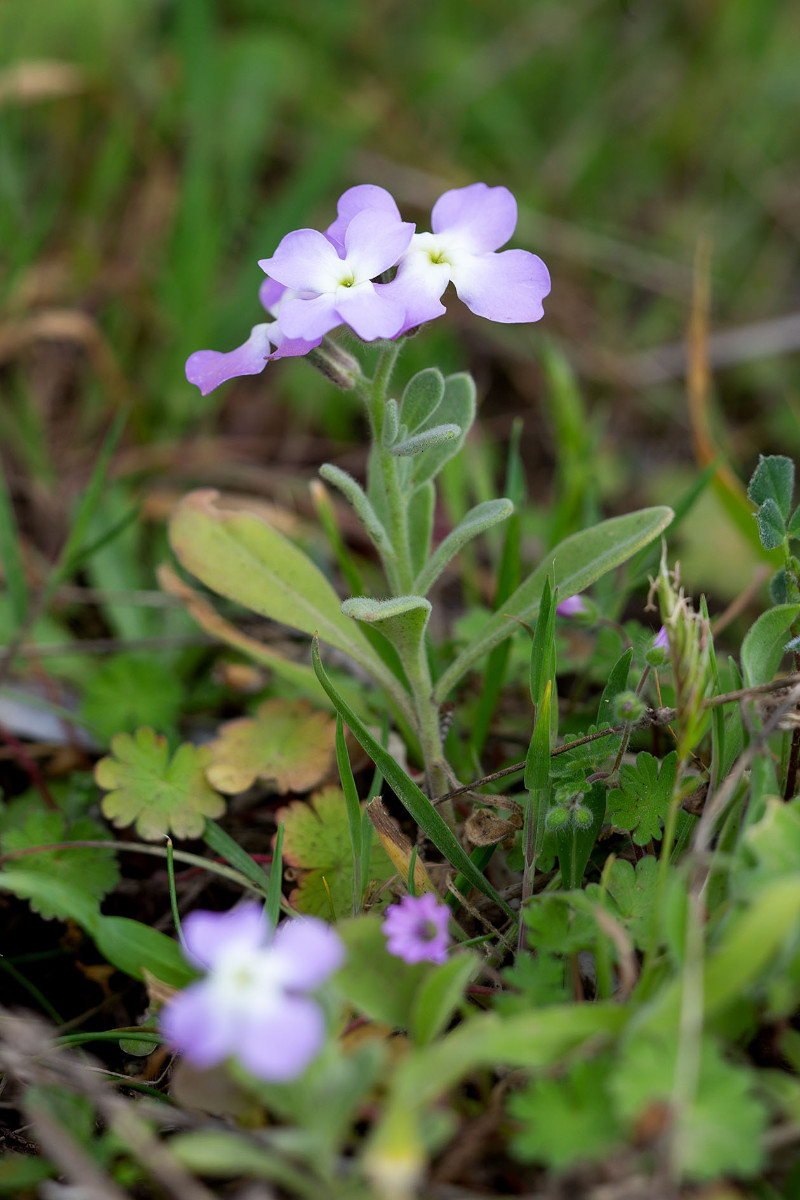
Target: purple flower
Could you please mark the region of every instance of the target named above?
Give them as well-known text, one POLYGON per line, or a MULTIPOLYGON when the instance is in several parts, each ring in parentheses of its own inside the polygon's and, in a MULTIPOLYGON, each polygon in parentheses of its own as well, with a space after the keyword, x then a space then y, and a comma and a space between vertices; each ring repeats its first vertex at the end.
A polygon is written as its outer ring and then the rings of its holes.
MULTIPOLYGON (((233 377, 260 374, 269 360, 283 357, 304 355, 320 343, 321 337, 314 341, 286 338, 276 320, 253 326, 247 341, 229 353, 203 349, 194 353, 186 361, 186 376, 188 381, 198 387, 202 395, 206 395, 233 377)), ((265 279, 259 290, 259 299, 270 316, 276 317, 279 309, 286 297, 287 289, 273 280, 265 279)))
POLYGON ((291 1080, 300 1074, 320 1049, 326 1032, 322 1009, 307 993, 321 984, 341 965, 345 954, 339 936, 325 922, 312 918, 288 920, 272 936, 259 904, 250 902, 225 913, 198 911, 189 915, 183 924, 185 951, 194 964, 207 972, 205 978, 186 987, 167 1002, 160 1016, 161 1029, 171 1047, 201 1070, 234 1057, 257 1078, 275 1081, 291 1080))
POLYGON ((427 961, 443 964, 447 959, 449 910, 430 892, 417 897, 407 895, 397 904, 390 905, 386 910, 383 931, 387 939, 387 948, 390 953, 411 964, 427 961))
POLYGON ((396 337, 404 323, 405 309, 401 300, 392 295, 389 285, 374 284, 372 280, 396 264, 411 240, 415 226, 401 221, 395 212, 373 207, 361 207, 347 222, 347 212, 341 213, 332 227, 338 237, 344 225, 342 256, 326 235, 311 229, 298 230, 285 235, 272 258, 260 260, 259 265, 273 278, 303 296, 283 299, 279 315, 280 330, 285 337, 314 340, 344 322, 364 341, 396 337))
POLYGON ((583 598, 579 595, 574 595, 557 604, 556 608, 556 612, 559 616, 568 617, 585 614, 588 610, 588 606, 583 598))
POLYGON ((432 233, 416 233, 399 264, 396 278, 389 286, 406 307, 404 331, 441 315, 446 311, 440 299, 449 282, 453 282, 459 297, 475 314, 497 322, 509 323, 538 321, 543 315, 542 299, 550 292, 550 275, 543 261, 535 254, 517 249, 498 252, 513 233, 517 220, 517 203, 508 188, 476 183, 466 187, 448 191, 439 198, 432 211, 432 233))
POLYGON ((666 628, 663 624, 658 633, 652 642, 651 649, 658 649, 669 650, 669 640, 666 628))

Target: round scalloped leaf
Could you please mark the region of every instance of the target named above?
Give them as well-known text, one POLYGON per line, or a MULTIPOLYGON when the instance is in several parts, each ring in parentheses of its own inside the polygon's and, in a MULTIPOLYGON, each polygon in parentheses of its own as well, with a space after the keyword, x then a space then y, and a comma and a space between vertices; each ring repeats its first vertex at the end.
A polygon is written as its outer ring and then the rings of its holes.
POLYGON ((328 714, 315 711, 303 700, 286 701, 279 699, 270 699, 261 704, 253 717, 236 719, 221 726, 219 736, 207 746, 212 759, 205 776, 212 786, 225 794, 236 794, 245 791, 258 780, 271 781, 280 794, 305 792, 318 785, 330 775, 333 767, 335 722, 328 714))
POLYGON ((183 743, 170 760, 167 740, 148 727, 142 727, 132 734, 118 733, 111 741, 111 755, 100 760, 95 767, 95 778, 99 786, 110 792, 102 801, 103 814, 119 828, 136 823, 137 832, 144 840, 158 841, 171 830, 177 838, 192 838, 202 835, 206 818, 218 818, 225 810, 224 800, 207 782, 205 771, 211 760, 210 750, 183 743))
MULTIPOLYGON (((284 825, 283 864, 293 869, 297 884, 288 899, 301 913, 331 919, 331 902, 337 918, 352 914, 353 886, 353 857, 344 795, 339 788, 331 787, 321 790, 307 800, 296 801, 278 811, 275 818, 284 825)), ((377 839, 372 845, 369 863, 369 881, 380 884, 392 878, 397 872, 377 839)), ((392 898, 386 893, 374 907, 383 907, 392 898)))

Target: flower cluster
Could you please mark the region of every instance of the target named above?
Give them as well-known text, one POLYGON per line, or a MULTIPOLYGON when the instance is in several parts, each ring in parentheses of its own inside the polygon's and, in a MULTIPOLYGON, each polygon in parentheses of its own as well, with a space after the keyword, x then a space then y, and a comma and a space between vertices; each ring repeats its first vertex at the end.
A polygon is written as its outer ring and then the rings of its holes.
POLYGON ((326 1031, 322 1008, 307 994, 325 981, 344 961, 344 948, 337 934, 324 921, 308 918, 285 921, 272 937, 259 904, 248 902, 226 913, 195 911, 183 923, 184 950, 194 965, 208 973, 171 998, 162 1011, 159 1023, 170 1046, 201 1070, 234 1057, 257 1078, 283 1082, 297 1077, 321 1048, 326 1031))
POLYGON ((362 184, 347 190, 339 199, 336 219, 324 233, 309 228, 285 235, 273 255, 258 262, 267 275, 258 295, 271 320, 254 326, 246 342, 232 352, 196 351, 186 362, 186 376, 205 395, 232 377, 260 373, 270 359, 308 354, 335 327, 347 324, 361 340, 392 339, 446 312, 441 298, 450 281, 472 313, 502 323, 535 322, 543 316, 542 300, 550 291, 549 272, 539 256, 520 249, 500 250, 513 234, 517 219, 517 203, 507 188, 477 183, 443 193, 432 209, 431 232, 417 233, 413 224, 403 221, 394 199, 383 187, 362 184), (395 276, 386 282, 380 280, 393 271, 395 276))

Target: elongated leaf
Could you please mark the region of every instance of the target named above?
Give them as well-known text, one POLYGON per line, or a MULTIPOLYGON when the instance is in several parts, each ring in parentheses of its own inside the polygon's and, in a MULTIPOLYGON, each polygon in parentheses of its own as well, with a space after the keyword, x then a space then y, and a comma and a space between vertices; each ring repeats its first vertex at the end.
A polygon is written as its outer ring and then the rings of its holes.
POLYGON ((376 548, 384 559, 393 559, 395 555, 391 542, 385 529, 363 489, 349 473, 331 464, 323 464, 319 472, 322 478, 339 489, 351 504, 376 548))
POLYGON ((9 595, 12 610, 16 624, 20 625, 26 616, 29 599, 29 592, 23 565, 18 528, 14 511, 8 491, 2 464, 0 462, 0 566, 9 595))
POLYGON ((475 418, 476 406, 476 390, 474 381, 468 373, 459 373, 447 377, 445 381, 445 393, 434 414, 440 424, 453 424, 459 427, 460 433, 453 439, 431 448, 425 455, 415 459, 413 465, 413 487, 417 487, 436 476, 448 460, 459 451, 475 418))
POLYGON ((505 520, 512 514, 514 507, 510 500, 504 498, 484 502, 475 506, 440 544, 416 580, 413 589, 424 596, 443 571, 451 559, 470 541, 486 530, 505 520))
POLYGON ((455 440, 462 432, 461 427, 456 424, 443 424, 429 429, 407 438, 388 447, 389 454, 400 457, 414 457, 429 449, 455 440))
MULTIPOLYGON (((408 539, 410 544, 411 566, 416 575, 421 573, 428 560, 431 545, 436 497, 435 485, 431 480, 414 491, 409 500, 407 510, 408 539)), ((419 587, 415 584, 415 590, 420 591, 419 587)))
POLYGON ((312 647, 312 660, 318 679, 355 737, 380 769, 384 778, 425 834, 452 865, 463 874, 470 884, 494 900, 506 914, 516 920, 515 914, 470 859, 440 814, 421 790, 372 735, 335 689, 321 664, 318 642, 315 637, 312 647))
POLYGON ((404 713, 410 715, 407 697, 398 681, 368 643, 359 628, 341 612, 340 601, 327 579, 300 549, 255 514, 218 509, 214 504, 217 493, 205 490, 191 493, 179 503, 171 519, 169 530, 171 545, 182 565, 212 590, 266 617, 321 638, 347 654, 373 674, 404 713))
POLYGON ((780 665, 792 625, 800 615, 800 605, 778 605, 762 614, 749 629, 742 643, 741 662, 745 684, 749 687, 772 681, 780 665))
POLYGON ((473 953, 461 952, 440 966, 424 980, 415 997, 411 1013, 410 1032, 416 1045, 424 1045, 433 1041, 447 1025, 463 996, 464 990, 471 977, 478 972, 479 960, 473 953))
POLYGON ((664 506, 657 506, 610 519, 566 539, 555 548, 509 598, 500 610, 489 621, 478 638, 466 648, 439 680, 434 689, 434 701, 441 703, 457 683, 483 655, 516 632, 517 622, 508 618, 530 622, 536 617, 545 577, 550 574, 559 589, 559 602, 584 590, 604 574, 618 566, 661 533, 672 521, 672 510, 664 506))
POLYGON ((445 394, 445 380, 440 370, 436 367, 423 369, 413 376, 404 390, 401 408, 401 417, 410 434, 414 434, 422 427, 430 424, 445 394))
POLYGON ((202 836, 207 845, 232 866, 243 874, 261 891, 266 893, 269 886, 272 873, 268 876, 257 862, 232 838, 216 823, 207 819, 202 836))
POLYGON ((362 812, 346 744, 342 716, 337 713, 335 742, 337 763, 347 811, 348 826, 353 854, 353 914, 357 915, 362 901, 361 871, 362 833, 362 812))

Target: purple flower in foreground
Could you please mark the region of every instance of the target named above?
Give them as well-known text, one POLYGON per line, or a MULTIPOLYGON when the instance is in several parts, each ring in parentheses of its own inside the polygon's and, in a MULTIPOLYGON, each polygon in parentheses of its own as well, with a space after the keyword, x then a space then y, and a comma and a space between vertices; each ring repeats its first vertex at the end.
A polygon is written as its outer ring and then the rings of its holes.
MULTIPOLYGON (((365 341, 396 337, 404 323, 405 309, 401 299, 393 297, 389 285, 374 284, 372 280, 396 264, 412 239, 414 225, 402 222, 394 212, 372 206, 362 208, 345 224, 341 257, 331 240, 317 230, 301 229, 285 235, 272 258, 261 259, 259 264, 270 277, 304 295, 282 301, 279 317, 280 329, 285 337, 313 340, 345 322, 365 341)), ((346 212, 334 222, 333 230, 347 222, 346 212)))
POLYGON ((390 953, 411 964, 427 961, 442 963, 447 960, 449 910, 430 892, 417 897, 407 895, 397 904, 390 905, 386 910, 383 931, 387 939, 387 948, 390 953))
POLYGON ((588 606, 585 600, 579 595, 574 595, 557 604, 556 608, 556 612, 559 616, 568 617, 585 614, 588 610, 588 606))
POLYGON ((441 315, 446 311, 440 299, 449 282, 453 282, 459 297, 475 314, 497 322, 510 323, 538 321, 543 315, 542 299, 550 292, 550 275, 544 263, 537 255, 520 249, 499 250, 513 234, 517 220, 517 203, 511 192, 505 187, 477 183, 448 191, 439 198, 432 211, 432 233, 416 233, 399 264, 396 278, 389 286, 406 307, 404 331, 441 315))
MULTIPOLYGON (((188 381, 198 387, 205 396, 231 378, 262 373, 268 360, 284 357, 304 355, 319 344, 321 337, 313 341, 285 338, 276 320, 253 326, 247 341, 229 353, 203 349, 194 353, 186 361, 186 376, 188 381)), ((288 290, 273 279, 265 279, 259 290, 259 299, 268 313, 275 318, 288 290)))
POLYGON ((288 920, 272 936, 260 905, 247 902, 226 913, 198 911, 188 915, 183 925, 185 951, 192 962, 208 974, 172 997, 161 1012, 160 1026, 170 1046, 201 1070, 234 1057, 257 1078, 275 1081, 291 1080, 300 1074, 321 1048, 326 1030, 322 1009, 307 993, 321 984, 341 965, 345 952, 336 931, 322 921, 312 918, 288 920))

